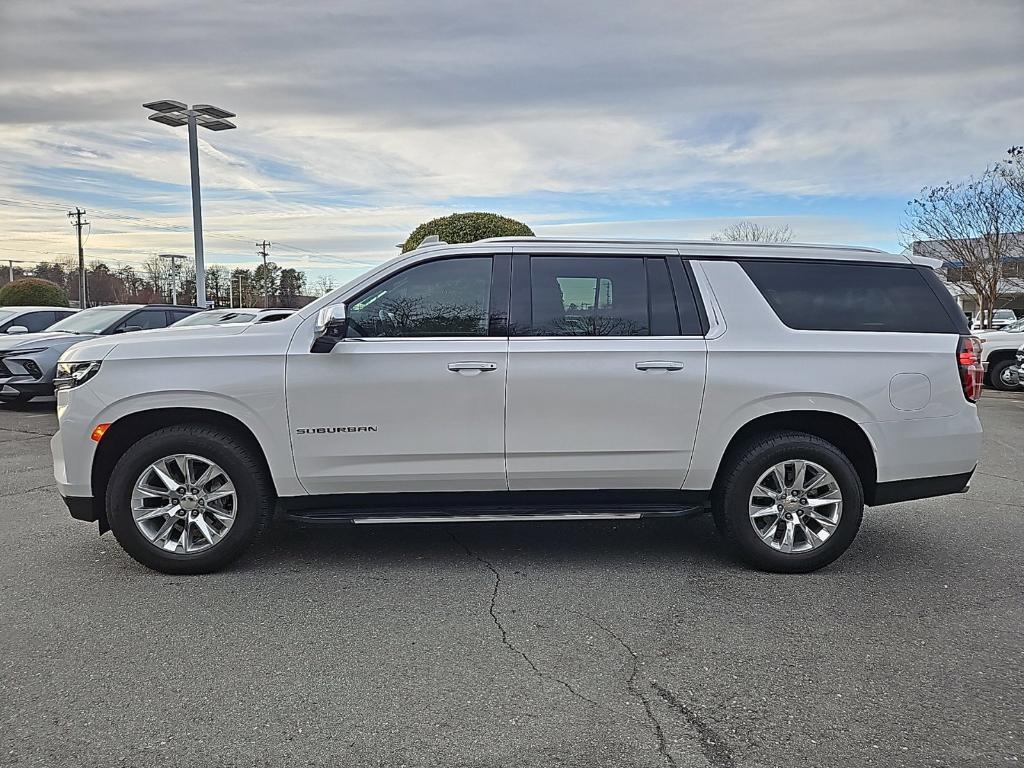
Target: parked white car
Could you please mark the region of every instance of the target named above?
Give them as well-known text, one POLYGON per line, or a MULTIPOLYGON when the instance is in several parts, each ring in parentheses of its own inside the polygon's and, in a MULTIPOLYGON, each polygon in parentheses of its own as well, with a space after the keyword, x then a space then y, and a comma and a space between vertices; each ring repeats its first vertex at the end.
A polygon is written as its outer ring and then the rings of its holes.
POLYGON ((979 335, 982 346, 982 362, 986 372, 986 380, 993 388, 1005 391, 1016 390, 1020 387, 1008 370, 1016 363, 1016 353, 1024 339, 1024 318, 999 330, 983 331, 979 335))
POLYGON ((996 330, 1000 330, 1015 323, 1018 319, 1015 312, 1009 309, 997 309, 992 312, 991 320, 987 326, 982 324, 980 312, 975 319, 971 327, 973 331, 977 331, 989 329, 996 330))
POLYGON ((750 564, 770 571, 805 572, 824 566, 845 551, 857 533, 865 506, 965 491, 978 460, 982 432, 975 403, 981 391, 980 344, 968 334, 967 322, 933 270, 907 257, 866 249, 819 246, 502 238, 461 245, 433 244, 399 256, 277 323, 180 328, 97 339, 73 346, 61 359, 58 386, 59 431, 51 441, 57 485, 73 516, 111 529, 124 549, 145 565, 173 574, 210 571, 227 564, 255 541, 276 508, 300 518, 362 523, 628 519, 710 509, 725 540, 750 564))
POLYGON ((220 308, 222 309, 207 310, 196 313, 175 323, 173 327, 178 328, 196 326, 248 324, 272 322, 283 319, 294 313, 295 309, 281 308, 220 308))
POLYGON ((0 308, 0 334, 13 334, 36 333, 46 330, 55 323, 75 313, 77 309, 64 307, 42 306, 5 306, 0 308))

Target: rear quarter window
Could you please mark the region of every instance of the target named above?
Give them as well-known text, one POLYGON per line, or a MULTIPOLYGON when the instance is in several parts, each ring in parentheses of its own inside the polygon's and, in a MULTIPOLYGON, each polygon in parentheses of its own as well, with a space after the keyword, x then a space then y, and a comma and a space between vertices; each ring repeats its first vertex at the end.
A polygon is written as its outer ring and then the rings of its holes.
POLYGON ((961 331, 932 287, 916 267, 803 261, 797 262, 750 260, 739 263, 783 323, 791 328, 801 330, 936 333, 957 333, 961 331))

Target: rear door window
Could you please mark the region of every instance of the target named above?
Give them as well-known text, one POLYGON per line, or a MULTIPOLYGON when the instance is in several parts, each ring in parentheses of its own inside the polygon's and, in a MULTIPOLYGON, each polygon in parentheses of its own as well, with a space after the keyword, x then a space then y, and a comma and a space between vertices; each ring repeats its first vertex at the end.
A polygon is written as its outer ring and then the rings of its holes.
POLYGON ((937 333, 956 333, 960 331, 933 289, 916 267, 874 264, 847 264, 831 262, 748 260, 739 263, 785 325, 800 330, 937 333))
POLYGON ((650 335, 649 296, 644 259, 637 257, 567 257, 542 256, 530 258, 530 286, 532 310, 532 336, 643 336, 650 335))

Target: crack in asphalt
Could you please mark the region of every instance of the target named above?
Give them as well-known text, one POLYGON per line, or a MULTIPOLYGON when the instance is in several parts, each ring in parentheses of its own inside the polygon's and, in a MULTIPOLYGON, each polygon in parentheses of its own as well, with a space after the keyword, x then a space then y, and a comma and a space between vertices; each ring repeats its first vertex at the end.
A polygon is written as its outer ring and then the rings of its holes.
POLYGON ((1002 479, 1017 483, 1024 484, 1024 482, 1020 478, 1016 478, 985 472, 977 471, 975 474, 983 476, 1002 479))
POLYGON ((687 707, 669 690, 655 681, 651 681, 651 686, 668 705, 681 714, 684 719, 699 733, 701 750, 709 764, 715 768, 734 768, 735 761, 723 738, 711 727, 704 722, 695 712, 687 707))
POLYGON ((626 682, 628 689, 641 703, 658 744, 658 750, 667 764, 673 768, 678 768, 678 764, 669 751, 667 740, 660 722, 654 714, 649 700, 644 696, 636 685, 635 680, 639 670, 639 657, 628 644, 616 633, 596 620, 592 616, 586 615, 584 616, 615 640, 631 656, 631 670, 626 682))
POLYGON ((33 437, 27 439, 33 439, 37 437, 45 437, 49 438, 54 435, 51 433, 39 432, 28 430, 14 429, 9 427, 0 428, 0 432, 9 432, 24 435, 32 435, 33 437))
POLYGON ((53 488, 53 483, 47 483, 47 484, 31 488, 11 491, 10 492, 0 493, 0 498, 4 498, 12 496, 30 493, 45 489, 53 488))
POLYGON ((500 633, 502 643, 508 650, 522 658, 525 662, 539 678, 557 683, 575 697, 591 705, 603 708, 600 704, 584 695, 568 682, 541 670, 528 654, 512 642, 509 632, 499 617, 497 611, 497 603, 502 581, 500 572, 496 569, 492 563, 474 552, 463 542, 454 535, 450 534, 453 541, 464 549, 467 554, 485 566, 494 575, 494 583, 489 606, 489 615, 500 633))

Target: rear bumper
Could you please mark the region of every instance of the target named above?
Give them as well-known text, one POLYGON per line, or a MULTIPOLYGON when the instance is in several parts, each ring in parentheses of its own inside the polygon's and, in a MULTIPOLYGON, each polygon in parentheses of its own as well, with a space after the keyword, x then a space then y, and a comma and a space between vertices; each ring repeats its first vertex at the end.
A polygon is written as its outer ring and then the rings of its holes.
POLYGON ((959 474, 876 483, 873 494, 865 500, 869 507, 931 497, 968 492, 973 470, 959 474))

